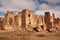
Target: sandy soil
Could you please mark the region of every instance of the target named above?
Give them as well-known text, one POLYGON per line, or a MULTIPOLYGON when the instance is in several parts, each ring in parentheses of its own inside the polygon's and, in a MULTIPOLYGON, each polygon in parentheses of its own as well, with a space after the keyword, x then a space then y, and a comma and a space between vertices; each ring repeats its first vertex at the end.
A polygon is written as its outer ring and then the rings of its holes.
POLYGON ((60 32, 56 32, 55 34, 55 32, 51 33, 47 32, 24 32, 26 31, 22 32, 21 31, 9 32, 2 32, 4 31, 0 32, 0 40, 60 40, 60 32))

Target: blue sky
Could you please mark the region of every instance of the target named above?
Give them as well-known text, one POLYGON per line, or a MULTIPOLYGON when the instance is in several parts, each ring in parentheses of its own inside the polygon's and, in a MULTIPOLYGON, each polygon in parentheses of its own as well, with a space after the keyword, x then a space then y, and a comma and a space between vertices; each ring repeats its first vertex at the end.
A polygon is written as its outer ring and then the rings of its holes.
POLYGON ((6 11, 10 10, 8 11, 14 11, 14 13, 18 12, 24 9, 29 9, 34 11, 36 15, 44 15, 44 12, 48 11, 52 14, 53 13, 55 13, 56 17, 60 17, 60 0, 0 0, 0 16, 5 16, 3 15, 7 12, 6 11))

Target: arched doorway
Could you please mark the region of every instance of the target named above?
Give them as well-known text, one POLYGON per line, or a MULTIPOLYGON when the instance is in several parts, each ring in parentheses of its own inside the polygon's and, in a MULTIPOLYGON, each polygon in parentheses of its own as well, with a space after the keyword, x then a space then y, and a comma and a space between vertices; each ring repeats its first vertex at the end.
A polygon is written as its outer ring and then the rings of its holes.
POLYGON ((12 25, 13 19, 11 18, 9 18, 9 25, 12 25))

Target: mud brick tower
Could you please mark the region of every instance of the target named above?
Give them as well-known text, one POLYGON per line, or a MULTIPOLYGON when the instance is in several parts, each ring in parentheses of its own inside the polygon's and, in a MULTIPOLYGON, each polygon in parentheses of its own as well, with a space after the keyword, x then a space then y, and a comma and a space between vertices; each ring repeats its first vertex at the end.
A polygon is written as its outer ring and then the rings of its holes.
POLYGON ((50 31, 51 27, 52 29, 52 24, 50 20, 51 20, 50 17, 50 13, 49 12, 45 12, 45 18, 46 30, 50 31))
POLYGON ((25 9, 22 11, 22 27, 27 29, 28 30, 33 30, 30 28, 36 27, 36 21, 34 21, 35 19, 35 14, 34 16, 33 11, 25 9))

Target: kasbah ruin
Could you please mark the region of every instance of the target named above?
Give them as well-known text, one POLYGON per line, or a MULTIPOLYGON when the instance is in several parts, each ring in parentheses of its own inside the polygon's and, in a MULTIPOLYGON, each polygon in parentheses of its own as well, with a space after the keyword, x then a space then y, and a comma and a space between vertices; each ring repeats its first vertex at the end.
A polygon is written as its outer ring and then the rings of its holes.
POLYGON ((15 14, 11 11, 7 11, 7 12, 4 17, 5 18, 0 18, 0 30, 9 31, 19 31, 17 30, 24 31, 34 31, 39 32, 43 30, 44 31, 53 32, 57 32, 59 29, 60 24, 59 26, 60 22, 60 19, 59 18, 55 18, 54 12, 51 16, 50 12, 44 12, 44 16, 42 16, 34 15, 34 12, 31 10, 25 9, 23 10, 21 11, 23 12, 18 12, 18 14, 15 14))

